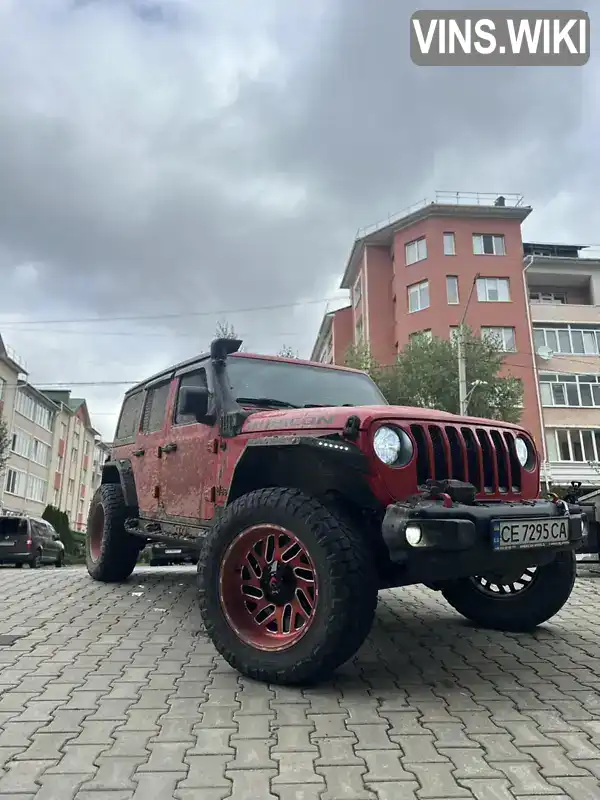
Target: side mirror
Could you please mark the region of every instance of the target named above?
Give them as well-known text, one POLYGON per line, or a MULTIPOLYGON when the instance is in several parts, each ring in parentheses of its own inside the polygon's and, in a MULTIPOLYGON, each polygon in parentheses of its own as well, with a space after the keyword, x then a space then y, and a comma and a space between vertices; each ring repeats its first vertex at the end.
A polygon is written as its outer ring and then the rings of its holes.
POLYGON ((209 393, 207 387, 182 387, 179 392, 178 413, 180 414, 193 416, 198 422, 207 417, 208 413, 209 397, 209 393))

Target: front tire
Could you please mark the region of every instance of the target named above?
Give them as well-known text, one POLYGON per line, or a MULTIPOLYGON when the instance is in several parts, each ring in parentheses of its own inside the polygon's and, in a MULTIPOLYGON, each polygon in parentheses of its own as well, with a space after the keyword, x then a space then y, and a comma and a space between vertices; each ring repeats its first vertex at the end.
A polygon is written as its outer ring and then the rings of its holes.
POLYGON ((552 561, 542 566, 531 567, 522 572, 521 578, 503 581, 502 577, 482 577, 459 579, 448 584, 442 589, 442 593, 448 603, 463 616, 482 627, 510 632, 530 632, 560 611, 570 597, 576 577, 576 561, 574 552, 558 552, 552 561))
POLYGON ((372 556, 359 532, 344 523, 318 501, 295 489, 272 488, 252 492, 239 498, 228 507, 204 540, 198 561, 198 582, 201 614, 207 632, 217 650, 236 670, 256 680, 282 685, 309 684, 324 679, 356 653, 370 632, 377 603, 378 580, 372 556))
POLYGON ((86 563, 89 574, 93 579, 103 582, 119 582, 128 578, 134 570, 142 543, 125 530, 126 507, 121 486, 117 484, 102 484, 95 493, 90 505, 86 535, 86 563))

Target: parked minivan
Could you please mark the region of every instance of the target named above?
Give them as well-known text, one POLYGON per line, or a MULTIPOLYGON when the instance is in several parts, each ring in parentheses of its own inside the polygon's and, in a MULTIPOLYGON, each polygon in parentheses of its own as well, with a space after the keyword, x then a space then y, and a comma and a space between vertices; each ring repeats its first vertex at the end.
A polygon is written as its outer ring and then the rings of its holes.
POLYGON ((43 564, 53 564, 59 568, 63 565, 65 548, 53 526, 45 520, 26 516, 13 516, 1 515, 0 520, 0 564, 13 564, 18 567, 28 564, 32 568, 38 568, 43 564))

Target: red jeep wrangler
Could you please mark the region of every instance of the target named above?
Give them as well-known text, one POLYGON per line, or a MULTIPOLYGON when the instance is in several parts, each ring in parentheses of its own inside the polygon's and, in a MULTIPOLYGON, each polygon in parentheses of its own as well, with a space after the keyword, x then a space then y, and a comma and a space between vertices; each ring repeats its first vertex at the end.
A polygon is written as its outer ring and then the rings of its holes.
POLYGON ((87 529, 87 566, 92 578, 105 582, 125 580, 133 571, 140 550, 149 540, 184 545, 199 539, 198 590, 202 619, 215 647, 232 666, 255 679, 281 684, 306 683, 322 679, 355 654, 372 627, 379 589, 421 583, 440 592, 455 609, 478 625, 512 631, 528 631, 555 615, 567 601, 575 582, 575 551, 583 538, 581 509, 556 499, 539 499, 539 459, 532 439, 521 427, 424 409, 390 406, 370 378, 359 371, 308 362, 239 353, 239 340, 217 339, 207 354, 170 368, 126 392, 112 451, 103 469, 102 483, 92 500, 87 529))

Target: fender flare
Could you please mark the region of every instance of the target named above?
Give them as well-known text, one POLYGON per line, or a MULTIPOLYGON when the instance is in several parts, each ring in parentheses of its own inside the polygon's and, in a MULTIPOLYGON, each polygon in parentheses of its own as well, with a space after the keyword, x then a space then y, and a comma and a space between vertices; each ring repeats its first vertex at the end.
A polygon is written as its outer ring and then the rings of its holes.
POLYGON ((130 459, 122 459, 115 461, 109 461, 103 465, 101 484, 120 484, 123 492, 125 504, 130 515, 137 515, 139 510, 139 506, 135 481, 132 465, 130 459))

